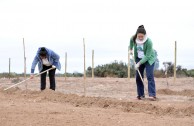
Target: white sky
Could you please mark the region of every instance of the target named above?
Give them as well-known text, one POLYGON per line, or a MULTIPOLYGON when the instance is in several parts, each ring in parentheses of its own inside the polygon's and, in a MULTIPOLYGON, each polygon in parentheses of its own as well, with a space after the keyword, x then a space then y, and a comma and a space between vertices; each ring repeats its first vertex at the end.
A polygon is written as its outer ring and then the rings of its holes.
POLYGON ((86 49, 87 67, 91 65, 92 49, 95 49, 95 65, 109 63, 115 60, 127 62, 128 45, 131 36, 135 33, 138 26, 142 24, 144 25, 149 36, 152 40, 155 48, 158 52, 160 63, 160 67, 163 67, 162 62, 167 61, 174 61, 174 41, 177 41, 178 47, 177 64, 190 69, 194 69, 194 60, 193 56, 194 50, 193 38, 194 20, 194 2, 191 0, 0 0, 0 55, 1 59, 0 66, 0 72, 8 72, 8 58, 12 58, 12 72, 23 73, 23 50, 22 39, 24 36, 26 45, 27 69, 28 73, 30 72, 31 64, 38 48, 39 47, 45 46, 53 50, 61 56, 62 70, 62 74, 64 71, 64 60, 65 52, 68 52, 68 72, 75 72, 73 71, 83 72, 83 36, 86 41, 86 49))

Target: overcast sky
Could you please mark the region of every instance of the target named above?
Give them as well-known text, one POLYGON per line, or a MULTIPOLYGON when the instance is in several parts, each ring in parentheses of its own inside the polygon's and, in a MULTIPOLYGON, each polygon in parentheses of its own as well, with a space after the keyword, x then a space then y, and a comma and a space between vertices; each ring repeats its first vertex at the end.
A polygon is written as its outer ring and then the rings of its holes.
POLYGON ((68 72, 75 72, 73 71, 83 72, 83 37, 85 38, 86 46, 86 56, 87 60, 86 65, 91 66, 92 49, 95 49, 95 65, 109 63, 115 60, 127 62, 128 48, 130 37, 135 33, 138 26, 143 24, 148 34, 148 37, 152 39, 154 46, 158 53, 160 62, 160 68, 163 67, 162 62, 166 61, 170 61, 174 62, 174 42, 177 41, 177 64, 189 69, 194 69, 194 60, 193 56, 194 50, 193 38, 194 32, 194 4, 192 0, 0 0, 0 52, 1 61, 0 64, 0 72, 8 72, 8 62, 9 56, 12 60, 11 71, 21 73, 23 72, 23 51, 22 38, 25 38, 27 63, 27 72, 30 73, 31 64, 38 48, 44 46, 53 50, 61 56, 62 74, 64 71, 64 62, 65 52, 68 52, 68 72))

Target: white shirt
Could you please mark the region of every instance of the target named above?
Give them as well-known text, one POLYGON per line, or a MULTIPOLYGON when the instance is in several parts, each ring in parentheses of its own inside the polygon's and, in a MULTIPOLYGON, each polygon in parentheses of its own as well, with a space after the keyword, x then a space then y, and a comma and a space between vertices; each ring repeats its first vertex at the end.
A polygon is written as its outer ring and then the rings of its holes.
POLYGON ((141 58, 145 58, 144 57, 143 44, 137 44, 137 48, 138 58, 143 59, 141 58))
POLYGON ((138 58, 142 59, 144 56, 143 46, 145 42, 146 42, 148 38, 147 39, 147 35, 145 35, 143 40, 142 41, 137 38, 136 37, 137 48, 138 58))
POLYGON ((51 66, 51 65, 47 58, 43 59, 42 58, 43 65, 47 66, 51 66))

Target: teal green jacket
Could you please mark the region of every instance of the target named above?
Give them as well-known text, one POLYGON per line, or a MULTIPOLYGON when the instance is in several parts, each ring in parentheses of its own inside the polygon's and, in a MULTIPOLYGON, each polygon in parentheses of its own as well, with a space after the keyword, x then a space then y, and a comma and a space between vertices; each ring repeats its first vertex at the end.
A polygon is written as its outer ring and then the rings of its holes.
MULTIPOLYGON (((141 64, 143 64, 148 61, 149 64, 151 65, 155 62, 156 58, 155 51, 154 53, 153 45, 151 39, 148 38, 144 44, 143 46, 144 56, 145 54, 144 59, 143 57, 140 61, 141 64)), ((136 59, 138 54, 137 53, 137 45, 138 44, 134 43, 133 38, 133 36, 130 40, 130 46, 129 44, 128 50, 132 50, 134 46, 134 58, 136 59)))

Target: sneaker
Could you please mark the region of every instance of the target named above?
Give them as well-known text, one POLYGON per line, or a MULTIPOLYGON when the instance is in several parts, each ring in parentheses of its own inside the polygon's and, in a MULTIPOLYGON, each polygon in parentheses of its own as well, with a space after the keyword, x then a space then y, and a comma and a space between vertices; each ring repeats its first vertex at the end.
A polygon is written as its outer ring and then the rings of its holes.
POLYGON ((151 96, 148 98, 152 101, 156 101, 157 98, 155 96, 151 96))
POLYGON ((137 96, 137 99, 140 100, 144 100, 145 98, 145 96, 137 96))
POLYGON ((139 96, 136 97, 138 98, 136 99, 141 100, 141 97, 139 96))

